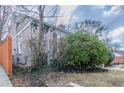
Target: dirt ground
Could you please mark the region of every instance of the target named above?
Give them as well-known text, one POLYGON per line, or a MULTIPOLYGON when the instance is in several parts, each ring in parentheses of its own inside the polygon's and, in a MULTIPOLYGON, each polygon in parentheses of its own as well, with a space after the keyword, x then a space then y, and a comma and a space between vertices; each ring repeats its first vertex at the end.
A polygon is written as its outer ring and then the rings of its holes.
POLYGON ((124 87, 124 71, 109 71, 105 72, 90 72, 86 73, 86 72, 79 73, 75 73, 59 72, 54 72, 42 74, 33 74, 17 75, 19 76, 13 75, 13 79, 12 77, 11 81, 13 85, 13 86, 18 87, 47 87, 45 86, 54 87, 62 87, 66 86, 67 83, 72 82, 80 85, 84 87, 113 87, 111 86, 116 87, 124 87))

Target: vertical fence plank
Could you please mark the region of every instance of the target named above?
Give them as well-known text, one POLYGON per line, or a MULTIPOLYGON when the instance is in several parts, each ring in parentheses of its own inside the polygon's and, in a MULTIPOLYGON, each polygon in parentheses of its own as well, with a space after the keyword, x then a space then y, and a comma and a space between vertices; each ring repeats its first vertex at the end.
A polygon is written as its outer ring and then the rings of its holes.
POLYGON ((12 37, 7 37, 2 43, 1 41, 0 48, 0 63, 3 67, 7 74, 11 77, 12 75, 12 37))

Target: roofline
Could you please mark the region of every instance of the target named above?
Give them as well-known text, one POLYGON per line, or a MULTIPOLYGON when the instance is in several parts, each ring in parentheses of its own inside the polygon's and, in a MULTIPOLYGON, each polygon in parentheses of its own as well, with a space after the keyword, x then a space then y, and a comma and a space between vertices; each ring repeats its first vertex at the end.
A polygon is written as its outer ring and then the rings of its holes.
MULTIPOLYGON (((66 30, 62 30, 55 26, 56 25, 49 24, 46 22, 44 22, 42 23, 53 28, 61 32, 63 32, 67 34, 71 34, 71 32, 69 32, 66 30)), ((40 22, 40 20, 36 18, 32 17, 28 15, 16 12, 18 14, 24 15, 29 18, 33 19, 39 22, 40 22)))

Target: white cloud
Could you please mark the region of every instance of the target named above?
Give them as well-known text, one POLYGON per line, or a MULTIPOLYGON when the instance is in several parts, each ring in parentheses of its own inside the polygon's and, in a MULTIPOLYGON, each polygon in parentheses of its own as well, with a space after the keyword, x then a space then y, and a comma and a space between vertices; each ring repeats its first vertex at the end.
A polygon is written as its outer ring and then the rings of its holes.
POLYGON ((115 38, 119 37, 123 32, 124 34, 124 27, 119 27, 112 32, 112 37, 115 38))
POLYGON ((109 17, 107 16, 118 15, 121 11, 121 6, 119 6, 115 5, 117 6, 112 6, 110 10, 108 11, 104 11, 103 14, 104 16, 109 17))
POLYGON ((80 21, 78 20, 82 20, 79 18, 82 18, 83 13, 82 15, 80 14, 76 15, 71 16, 70 22, 75 22, 75 23, 80 21))
POLYGON ((105 5, 93 5, 92 8, 93 10, 100 9, 104 9, 105 5))
POLYGON ((119 50, 124 51, 124 48, 120 48, 119 50))
POLYGON ((72 15, 72 20, 78 20, 80 18, 76 15, 74 15, 73 17, 72 15))
POLYGON ((60 7, 60 11, 58 16, 62 16, 63 17, 59 17, 57 21, 57 25, 61 24, 65 24, 63 25, 68 24, 69 24, 69 21, 71 17, 73 12, 77 7, 77 5, 63 5, 61 6, 60 7))
POLYGON ((110 33, 113 40, 111 41, 116 42, 122 42, 122 36, 124 33, 124 27, 121 26, 121 27, 116 28, 115 30, 110 33))

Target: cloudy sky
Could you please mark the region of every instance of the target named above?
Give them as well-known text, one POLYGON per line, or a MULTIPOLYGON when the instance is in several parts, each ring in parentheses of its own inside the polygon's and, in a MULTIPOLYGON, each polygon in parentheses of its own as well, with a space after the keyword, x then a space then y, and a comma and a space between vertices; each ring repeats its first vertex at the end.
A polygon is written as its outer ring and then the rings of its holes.
MULTIPOLYGON (((53 25, 53 21, 56 25, 62 24, 66 24, 66 25, 70 24, 74 24, 74 23, 83 21, 88 19, 93 20, 101 21, 105 26, 107 26, 108 29, 107 30, 110 34, 110 35, 112 38, 112 42, 114 43, 118 42, 120 45, 120 49, 121 47, 124 51, 124 8, 122 9, 121 7, 123 6, 116 6, 106 5, 108 6, 104 5, 79 5, 81 6, 73 5, 65 5, 63 6, 59 5, 56 12, 56 15, 59 16, 61 16, 54 20, 53 19, 51 20, 50 18, 46 19, 45 20, 50 23, 50 21, 53 25)), ((45 9, 46 11, 46 15, 50 15, 52 14, 52 10, 56 10, 52 8, 56 6, 54 5, 52 5, 47 7, 49 9, 45 9)))
POLYGON ((61 24, 59 23, 66 24, 70 24, 68 23, 72 24, 76 22, 82 21, 88 19, 101 21, 102 23, 108 27, 108 30, 106 31, 109 31, 113 39, 113 42, 117 42, 120 43, 120 47, 123 48, 124 48, 124 43, 123 45, 124 37, 124 9, 120 8, 122 6, 102 6, 104 5, 99 6, 95 6, 89 5, 90 6, 85 5, 79 6, 74 6, 70 5, 72 6, 59 6, 60 10, 59 9, 58 15, 61 15, 65 17, 59 18, 59 21, 58 19, 57 24, 61 24))

